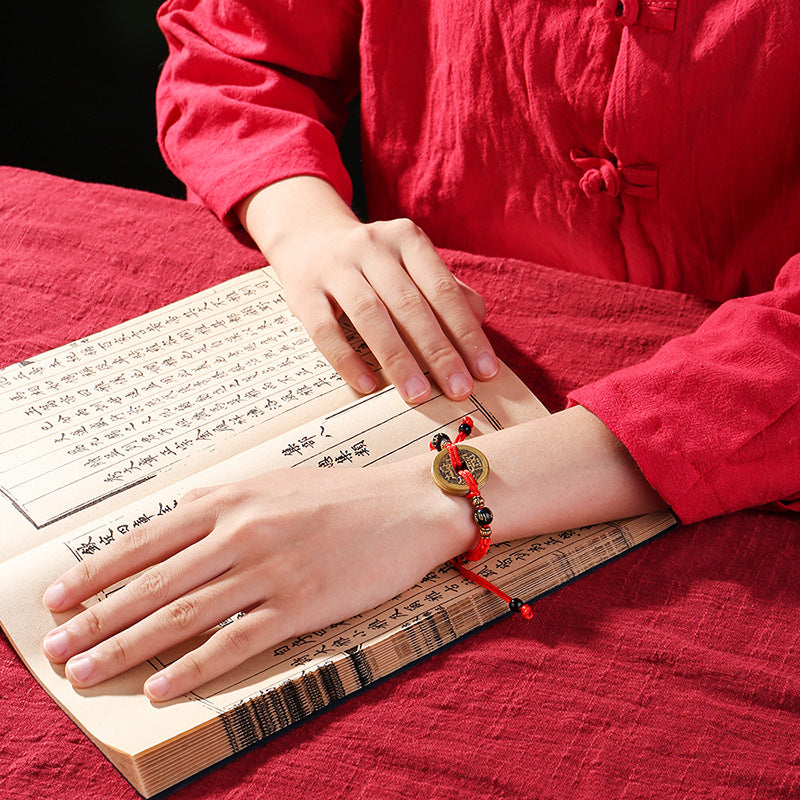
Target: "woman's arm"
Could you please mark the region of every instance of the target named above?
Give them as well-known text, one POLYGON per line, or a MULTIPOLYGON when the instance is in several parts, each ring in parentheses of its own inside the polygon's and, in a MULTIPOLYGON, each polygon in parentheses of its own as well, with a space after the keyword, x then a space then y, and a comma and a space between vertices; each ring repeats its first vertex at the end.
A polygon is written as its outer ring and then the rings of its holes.
POLYGON ((800 511, 800 279, 800 253, 784 263, 771 291, 726 301, 708 317, 694 333, 670 340, 653 356, 570 392, 569 399, 591 410, 621 439, 648 480, 684 524, 744 509, 778 503, 785 509, 800 511))
POLYGON ((450 398, 462 399, 470 394, 473 377, 488 379, 497 372, 497 360, 481 328, 483 302, 452 277, 423 233, 407 219, 362 225, 349 210, 350 184, 335 142, 345 120, 349 101, 358 92, 361 4, 354 0, 302 0, 293 4, 232 1, 224 4, 170 0, 161 7, 158 18, 170 48, 157 93, 159 142, 167 163, 193 193, 230 225, 240 218, 284 281, 289 305, 310 331, 320 349, 355 389, 366 393, 377 386, 371 371, 348 346, 335 319, 342 310, 347 313, 406 400, 419 403, 429 395, 428 372, 450 398))
MULTIPOLYGON (((430 453, 391 465, 308 474, 297 470, 278 470, 235 485, 201 490, 166 518, 138 529, 104 553, 71 569, 47 590, 44 603, 53 611, 67 611, 109 585, 151 566, 144 575, 54 630, 45 641, 45 652, 54 663, 67 663, 66 675, 76 687, 92 686, 210 628, 239 611, 249 612, 146 681, 145 690, 150 699, 161 701, 182 695, 286 638, 315 630, 375 606, 404 590, 436 566, 474 546, 476 531, 469 502, 440 492, 430 478, 430 453)), ((663 503, 646 482, 625 449, 597 418, 580 406, 475 440, 490 461, 492 473, 482 493, 494 513, 493 536, 499 541, 637 514, 663 507, 663 503)))

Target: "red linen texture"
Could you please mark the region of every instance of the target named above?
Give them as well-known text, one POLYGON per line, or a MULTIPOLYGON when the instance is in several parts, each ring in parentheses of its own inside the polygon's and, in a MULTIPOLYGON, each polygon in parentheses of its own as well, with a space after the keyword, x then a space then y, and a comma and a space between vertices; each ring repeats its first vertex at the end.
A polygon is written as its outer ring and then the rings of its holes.
MULTIPOLYGON (((800 797, 800 640, 798 636, 800 539, 796 519, 788 515, 749 510, 677 529, 533 604, 533 620, 512 615, 298 728, 215 769, 174 792, 174 800, 417 800, 571 800, 709 798, 724 800, 770 800, 800 797)), ((264 263, 238 230, 224 229, 206 208, 145 193, 80 183, 10 168, 0 168, 0 364, 8 364, 162 306, 264 263)), ((644 360, 672 337, 696 330, 713 306, 686 295, 584 276, 518 261, 441 251, 453 271, 488 297, 487 328, 499 353, 554 411, 573 389, 644 360)), ((24 800, 135 800, 137 794, 37 684, 0 635, 0 797, 24 800)))
POLYGON ((800 269, 793 257, 800 249, 800 12, 791 0, 724 2, 630 0, 614 3, 477 0, 467 6, 436 0, 403 2, 226 2, 170 0, 158 16, 172 48, 157 96, 162 150, 191 193, 232 225, 231 207, 254 190, 291 174, 325 177, 349 200, 350 188, 335 146, 348 100, 360 91, 364 169, 370 215, 376 219, 409 216, 440 246, 491 256, 513 257, 573 272, 686 292, 724 305, 701 330, 640 365, 578 390, 572 398, 597 414, 629 448, 646 477, 685 522, 774 502, 789 508, 800 489, 800 269))

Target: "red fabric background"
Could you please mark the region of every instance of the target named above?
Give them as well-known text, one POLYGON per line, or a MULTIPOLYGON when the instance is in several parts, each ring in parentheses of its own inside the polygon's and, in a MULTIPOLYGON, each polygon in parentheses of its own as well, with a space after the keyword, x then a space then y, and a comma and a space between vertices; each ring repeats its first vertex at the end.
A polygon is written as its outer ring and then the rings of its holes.
MULTIPOLYGON (((532 622, 510 617, 282 736, 206 774, 175 793, 175 798, 295 798, 329 800, 336 798, 755 798, 800 797, 800 642, 798 637, 800 525, 793 517, 749 511, 676 530, 536 603, 532 622)), ((92 186, 4 167, 0 173, 0 360, 4 365, 150 310, 260 264, 260 257, 206 211, 182 202, 106 186, 92 186)), ((671 337, 696 328, 710 308, 683 295, 572 275, 519 262, 444 253, 458 274, 488 296, 490 333, 500 353, 552 409, 560 408, 571 388, 642 359, 671 337)), ((136 793, 31 678, 4 638, 0 640, 0 798, 136 798, 136 793)))

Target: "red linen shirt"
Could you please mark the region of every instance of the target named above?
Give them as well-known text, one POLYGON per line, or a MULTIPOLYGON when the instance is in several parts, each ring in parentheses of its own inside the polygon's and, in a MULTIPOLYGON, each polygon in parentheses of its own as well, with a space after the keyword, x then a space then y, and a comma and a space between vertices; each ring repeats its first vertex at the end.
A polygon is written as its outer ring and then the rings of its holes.
POLYGON ((649 361, 578 390, 571 397, 597 414, 627 446, 650 482, 685 522, 788 498, 800 492, 800 257, 800 224, 800 14, 792 0, 599 0, 566 0, 554 5, 535 0, 477 0, 467 5, 438 0, 329 0, 321 1, 171 0, 158 13, 171 50, 158 90, 160 140, 166 160, 195 195, 230 223, 233 205, 260 187, 291 175, 310 174, 329 180, 348 201, 351 187, 335 146, 350 98, 361 91, 363 162, 371 218, 411 217, 441 246, 489 255, 511 256, 568 270, 686 292, 725 303, 696 334, 673 341, 649 361))

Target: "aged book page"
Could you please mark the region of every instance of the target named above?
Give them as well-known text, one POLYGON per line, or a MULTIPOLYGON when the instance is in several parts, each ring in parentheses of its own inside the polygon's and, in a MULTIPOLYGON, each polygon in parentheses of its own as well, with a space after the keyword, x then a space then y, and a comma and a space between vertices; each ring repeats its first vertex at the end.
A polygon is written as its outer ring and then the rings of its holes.
POLYGON ((310 418, 346 404, 358 396, 321 357, 300 323, 288 312, 277 277, 265 267, 124 324, 0 370, 0 561, 112 510, 310 418))
MULTIPOLYGON (((390 386, 366 398, 355 395, 320 356, 297 321, 287 311, 277 281, 268 269, 242 277, 131 322, 0 371, 0 562, 0 622, 20 656, 42 685, 144 796, 156 793, 326 707, 507 612, 506 604, 445 565, 379 608, 326 628, 288 640, 180 700, 153 707, 140 691, 151 673, 185 652, 184 647, 168 652, 94 689, 76 691, 42 653, 41 642, 47 631, 67 617, 49 613, 40 602, 45 587, 78 560, 88 559, 154 516, 170 513, 189 488, 228 482, 278 467, 309 470, 352 469, 420 453, 438 430, 454 430, 464 413, 474 419, 473 441, 479 446, 480 435, 547 413, 524 385, 505 368, 488 384, 479 383, 468 401, 456 404, 439 394, 411 409, 390 386)), ((511 594, 530 600, 627 551, 675 523, 669 513, 496 545, 474 568, 511 594)), ((120 586, 113 586, 92 600, 98 603, 120 586)))

